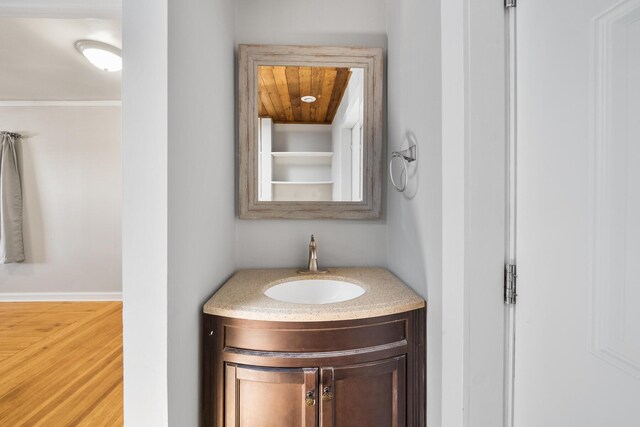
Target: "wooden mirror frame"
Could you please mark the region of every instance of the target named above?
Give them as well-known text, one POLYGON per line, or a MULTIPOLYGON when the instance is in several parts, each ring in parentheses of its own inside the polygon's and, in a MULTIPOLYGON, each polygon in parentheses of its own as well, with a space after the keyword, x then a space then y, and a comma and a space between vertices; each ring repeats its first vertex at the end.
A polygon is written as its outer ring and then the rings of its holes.
POLYGON ((243 219, 377 219, 381 217, 382 179, 381 167, 383 146, 382 138, 383 104, 383 57, 381 48, 253 45, 239 45, 238 52, 239 163, 238 172, 238 192, 239 216, 243 219), (258 201, 258 151, 257 147, 258 123, 258 89, 256 77, 260 65, 314 66, 364 68, 364 74, 363 201, 258 201))

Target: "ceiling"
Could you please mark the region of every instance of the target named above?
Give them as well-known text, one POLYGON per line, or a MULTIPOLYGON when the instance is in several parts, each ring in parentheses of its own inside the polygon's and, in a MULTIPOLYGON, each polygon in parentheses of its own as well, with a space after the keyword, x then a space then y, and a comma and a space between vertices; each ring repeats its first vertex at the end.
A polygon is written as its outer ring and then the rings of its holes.
POLYGON ((75 49, 74 44, 77 40, 86 39, 101 41, 122 48, 122 28, 121 20, 93 19, 0 18, 0 56, 2 63, 0 70, 0 101, 19 100, 35 101, 40 100, 119 100, 121 96, 121 72, 108 73, 100 70, 92 65, 75 49))
POLYGON ((310 123, 331 124, 334 118, 348 84, 351 73, 350 68, 322 67, 274 66, 258 66, 258 105, 260 117, 271 117, 275 123, 310 123), (316 97, 316 101, 311 103, 302 102, 300 97, 308 95, 316 97))

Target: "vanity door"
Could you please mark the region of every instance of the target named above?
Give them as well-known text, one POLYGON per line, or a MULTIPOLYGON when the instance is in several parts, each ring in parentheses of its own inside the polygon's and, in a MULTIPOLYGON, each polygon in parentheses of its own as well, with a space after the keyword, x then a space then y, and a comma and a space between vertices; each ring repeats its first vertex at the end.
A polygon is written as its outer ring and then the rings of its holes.
POLYGON ((319 390, 320 410, 320 427, 368 427, 375 426, 406 427, 406 382, 405 355, 394 358, 362 364, 342 367, 322 368, 320 372, 321 381, 319 390))
POLYGON ((225 427, 317 427, 317 368, 284 369, 268 368, 230 364, 225 364, 225 427))

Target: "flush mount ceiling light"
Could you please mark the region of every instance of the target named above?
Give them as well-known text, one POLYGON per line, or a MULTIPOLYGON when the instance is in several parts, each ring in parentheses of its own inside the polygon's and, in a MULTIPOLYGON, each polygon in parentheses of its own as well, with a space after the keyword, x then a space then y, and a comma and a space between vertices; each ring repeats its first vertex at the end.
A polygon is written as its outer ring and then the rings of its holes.
POLYGON ((111 45, 97 41, 87 40, 80 40, 75 43, 76 49, 91 63, 102 70, 110 72, 120 71, 122 68, 121 50, 111 45))
POLYGON ((311 103, 316 101, 316 97, 308 95, 307 96, 303 96, 302 95, 301 100, 306 103, 311 103))

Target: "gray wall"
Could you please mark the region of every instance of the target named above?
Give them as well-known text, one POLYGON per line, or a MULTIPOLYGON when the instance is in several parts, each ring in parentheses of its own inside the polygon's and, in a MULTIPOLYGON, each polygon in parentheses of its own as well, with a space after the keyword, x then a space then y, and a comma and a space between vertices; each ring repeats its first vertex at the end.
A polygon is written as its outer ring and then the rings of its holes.
POLYGON ((127 425, 198 425, 200 370, 200 314, 203 302, 234 272, 235 219, 234 214, 234 106, 233 11, 232 0, 170 0, 166 2, 148 1, 128 2, 124 6, 125 69, 123 79, 123 165, 124 171, 123 250, 125 421, 127 425))
POLYGON ((415 143, 418 148, 418 161, 409 165, 410 178, 407 190, 403 193, 395 192, 389 180, 387 202, 387 256, 388 268, 424 297, 428 299, 427 330, 428 340, 428 377, 428 425, 440 425, 441 396, 442 314, 441 298, 442 292, 442 216, 441 83, 440 42, 440 3, 436 0, 396 0, 387 4, 388 63, 388 94, 387 98, 388 120, 388 151, 406 149, 409 143, 415 143))
POLYGON ((200 314, 203 303, 234 271, 235 218, 234 213, 234 87, 233 5, 233 0, 170 0, 169 5, 169 122, 168 203, 168 378, 169 426, 198 426, 200 370, 200 314))
MULTIPOLYGON (((374 47, 386 48, 385 0, 334 0, 312 1, 286 0, 236 0, 236 43, 334 45, 374 47)), ((303 266, 307 261, 307 247, 310 234, 314 233, 318 239, 319 265, 350 266, 364 265, 371 266, 386 266, 386 219, 371 221, 238 220, 236 226, 236 260, 238 268, 260 267, 303 266)))

